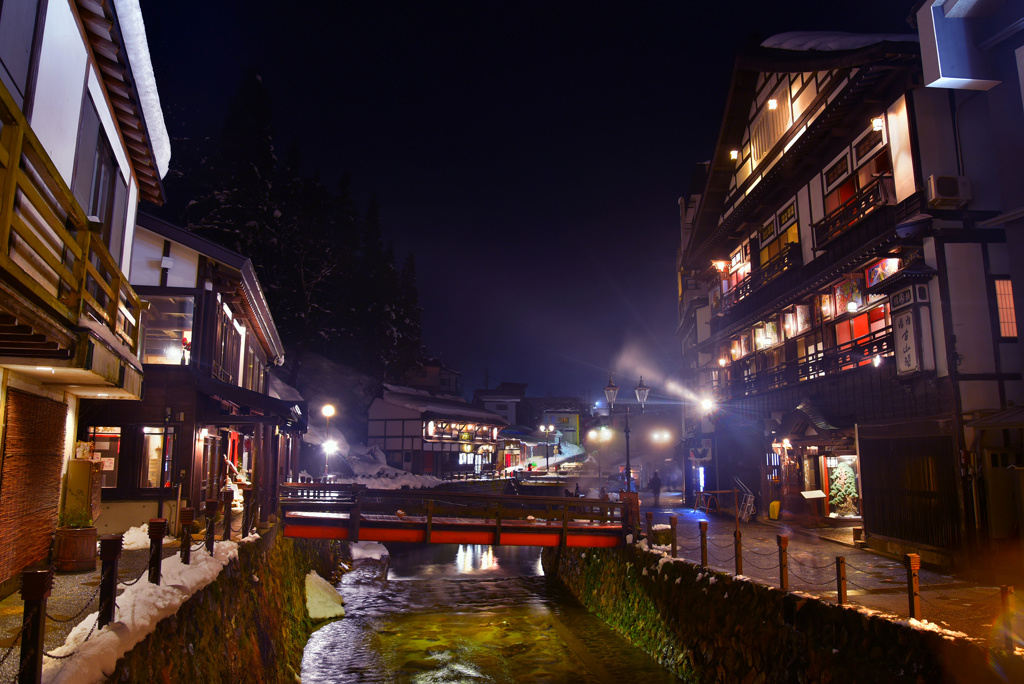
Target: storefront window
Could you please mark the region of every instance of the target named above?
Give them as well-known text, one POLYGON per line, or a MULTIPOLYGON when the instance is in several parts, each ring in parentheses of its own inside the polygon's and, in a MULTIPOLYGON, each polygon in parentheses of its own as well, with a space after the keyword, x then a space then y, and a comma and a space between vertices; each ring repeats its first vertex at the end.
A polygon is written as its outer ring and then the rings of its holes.
POLYGON ((142 362, 148 364, 163 364, 186 365, 190 363, 192 339, 194 300, 192 296, 146 296, 150 306, 142 315, 144 337, 143 341, 142 362))
POLYGON ((143 464, 140 487, 147 488, 169 487, 171 478, 171 461, 173 452, 174 434, 174 427, 143 427, 143 464))
POLYGON ((828 474, 828 504, 830 517, 837 518, 857 518, 861 517, 860 504, 860 488, 858 459, 856 455, 842 455, 826 454, 824 458, 826 470, 828 474))
POLYGON ((93 452, 96 457, 101 459, 101 487, 112 488, 117 486, 117 479, 121 438, 121 427, 89 427, 88 432, 88 440, 94 444, 93 452))

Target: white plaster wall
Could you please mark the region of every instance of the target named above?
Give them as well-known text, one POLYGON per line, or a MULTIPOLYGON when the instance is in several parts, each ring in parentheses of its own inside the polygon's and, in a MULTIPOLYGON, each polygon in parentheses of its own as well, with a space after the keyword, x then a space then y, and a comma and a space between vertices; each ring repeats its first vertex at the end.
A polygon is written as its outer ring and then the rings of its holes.
POLYGON ((120 267, 123 272, 127 273, 130 269, 132 261, 132 254, 139 199, 139 195, 137 186, 134 180, 130 180, 128 187, 129 197, 126 212, 125 240, 120 267))
POLYGON ((68 2, 61 0, 48 2, 30 124, 67 185, 71 186, 80 116, 86 76, 87 51, 83 39, 68 2))
POLYGON ((888 108, 886 116, 886 130, 892 163, 897 201, 902 201, 909 197, 915 192, 917 187, 905 96, 901 96, 895 103, 888 108))
POLYGON ((1001 408, 998 382, 994 381, 968 381, 960 380, 960 394, 963 412, 968 412, 985 409, 997 409, 1001 408))
MULTIPOLYGON (((939 277, 934 277, 928 284, 932 315, 931 316, 931 329, 934 342, 934 360, 937 377, 944 377, 949 375, 947 360, 946 341, 946 331, 944 325, 942 313, 942 299, 940 295, 939 277)), ((925 263, 929 266, 937 269, 937 262, 935 242, 933 238, 924 238, 923 245, 925 263)))
POLYGON ((797 196, 797 209, 800 227, 800 245, 804 264, 810 263, 815 257, 813 249, 814 243, 810 203, 810 194, 809 185, 799 189, 797 196))
POLYGON ((171 287, 177 287, 194 288, 198 286, 198 267, 199 255, 196 251, 175 242, 171 242, 170 254, 174 261, 174 266, 169 270, 167 285, 171 287))
POLYGON ((959 372, 967 374, 995 372, 990 300, 988 295, 987 274, 979 266, 982 262, 982 246, 977 244, 947 244, 945 248, 950 297, 950 310, 953 328, 952 332, 957 338, 956 349, 960 356, 959 372))
POLYGON ((160 284, 160 266, 164 239, 152 232, 140 228, 135 231, 129 277, 129 281, 132 286, 155 286, 160 284))
POLYGON ((128 155, 121 141, 120 132, 106 99, 105 94, 94 69, 90 66, 88 70, 88 90, 96 109, 101 126, 110 144, 122 174, 131 187, 134 183, 131 167, 128 160, 128 155))
POLYGON ((913 98, 915 114, 914 123, 917 133, 917 151, 921 161, 920 178, 923 183, 931 175, 960 175, 956 158, 956 142, 954 136, 948 93, 944 90, 924 88, 913 91, 913 98))

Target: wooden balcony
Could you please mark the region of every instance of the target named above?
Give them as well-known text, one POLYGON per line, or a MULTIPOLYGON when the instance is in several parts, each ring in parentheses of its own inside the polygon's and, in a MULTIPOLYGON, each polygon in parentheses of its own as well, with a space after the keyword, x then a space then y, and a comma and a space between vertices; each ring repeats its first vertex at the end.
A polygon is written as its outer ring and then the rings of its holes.
POLYGON ((0 365, 33 375, 37 366, 46 367, 42 380, 84 396, 96 396, 101 389, 104 397, 137 398, 141 384, 141 366, 135 358, 139 342, 139 322, 142 303, 102 240, 97 227, 85 214, 7 90, 0 83, 0 289, 7 304, 2 314, 11 335, 0 335, 0 365))
POLYGON ((821 250, 836 238, 880 206, 896 204, 894 181, 891 175, 881 177, 868 184, 866 188, 812 227, 815 239, 815 248, 821 250))
MULTIPOLYGON (((726 373, 720 374, 720 381, 715 388, 716 398, 719 402, 758 394, 812 379, 830 376, 871 363, 875 356, 891 356, 894 348, 892 328, 888 327, 822 352, 809 355, 769 368, 729 378, 726 373)), ((737 362, 729 369, 739 369, 742 362, 737 362)))

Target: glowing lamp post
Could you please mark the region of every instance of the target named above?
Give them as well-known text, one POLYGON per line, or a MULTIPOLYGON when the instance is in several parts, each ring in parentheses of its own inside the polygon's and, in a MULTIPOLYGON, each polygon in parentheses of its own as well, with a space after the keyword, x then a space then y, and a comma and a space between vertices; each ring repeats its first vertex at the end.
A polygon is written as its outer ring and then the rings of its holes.
POLYGON ((322 408, 322 415, 326 418, 325 439, 322 444, 325 455, 325 474, 324 472, 325 483, 329 472, 329 457, 337 451, 338 447, 337 442, 330 439, 329 424, 330 419, 335 413, 335 408, 330 404, 325 404, 322 408))
MULTIPOLYGON (((631 474, 630 449, 630 435, 629 418, 630 410, 627 404, 625 412, 625 428, 624 426, 625 444, 626 468, 625 473, 626 477, 627 491, 632 491, 631 474)), ((604 392, 609 405, 609 414, 614 414, 614 403, 618 393, 619 388, 615 385, 612 378, 610 377, 608 386, 604 387, 604 392)), ((639 382, 634 391, 641 408, 641 414, 643 413, 650 389, 644 385, 642 375, 639 382)))
POLYGON ((550 439, 554 435, 555 429, 555 425, 541 425, 539 428, 541 432, 545 434, 547 451, 546 452, 546 471, 549 471, 551 446, 550 439))

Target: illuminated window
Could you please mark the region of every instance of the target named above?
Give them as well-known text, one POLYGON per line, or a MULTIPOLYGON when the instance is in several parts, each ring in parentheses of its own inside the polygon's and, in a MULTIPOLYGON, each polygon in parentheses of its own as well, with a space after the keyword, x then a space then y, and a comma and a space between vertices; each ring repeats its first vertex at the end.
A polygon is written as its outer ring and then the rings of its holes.
POLYGON ((995 283, 1000 331, 1000 336, 1004 338, 1017 338, 1017 330, 1013 294, 1010 279, 996 279, 995 283))
POLYGON ((171 473, 171 467, 174 439, 174 427, 150 427, 143 427, 143 462, 139 486, 145 488, 151 488, 170 487, 171 473))
POLYGON ((95 456, 101 459, 101 487, 116 487, 118 470, 121 438, 121 427, 88 427, 88 441, 93 443, 93 451, 95 456))
POLYGON ((161 364, 188 365, 191 360, 191 351, 193 331, 194 299, 190 296, 147 296, 147 300, 151 306, 142 313, 143 337, 142 362, 148 364, 161 364))

